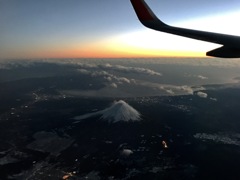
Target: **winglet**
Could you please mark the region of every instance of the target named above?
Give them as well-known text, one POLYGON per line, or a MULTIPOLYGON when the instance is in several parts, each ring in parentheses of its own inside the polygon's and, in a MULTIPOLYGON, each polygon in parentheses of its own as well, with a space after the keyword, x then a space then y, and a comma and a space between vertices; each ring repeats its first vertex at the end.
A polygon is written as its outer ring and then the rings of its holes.
POLYGON ((146 3, 144 0, 131 0, 131 2, 136 13, 138 17, 138 18, 142 24, 150 28, 155 29, 154 26, 156 26, 152 24, 152 22, 157 23, 159 25, 164 26, 168 26, 157 18, 157 17, 146 3))
POLYGON ((158 19, 155 15, 151 10, 147 4, 146 5, 145 1, 141 0, 131 0, 131 2, 138 17, 140 21, 143 21, 154 20, 158 19))

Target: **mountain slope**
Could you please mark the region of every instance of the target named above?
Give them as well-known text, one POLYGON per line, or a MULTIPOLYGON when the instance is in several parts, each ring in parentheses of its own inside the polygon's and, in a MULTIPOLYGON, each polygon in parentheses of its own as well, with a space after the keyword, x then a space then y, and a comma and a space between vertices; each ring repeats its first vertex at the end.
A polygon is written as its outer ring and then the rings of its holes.
POLYGON ((96 112, 83 115, 75 117, 74 119, 79 121, 80 120, 86 119, 89 118, 96 116, 101 116, 100 118, 111 123, 115 123, 121 121, 126 121, 124 122, 133 121, 137 121, 141 120, 141 115, 139 112, 124 101, 122 100, 118 100, 120 101, 115 101, 111 106, 101 111, 96 112))

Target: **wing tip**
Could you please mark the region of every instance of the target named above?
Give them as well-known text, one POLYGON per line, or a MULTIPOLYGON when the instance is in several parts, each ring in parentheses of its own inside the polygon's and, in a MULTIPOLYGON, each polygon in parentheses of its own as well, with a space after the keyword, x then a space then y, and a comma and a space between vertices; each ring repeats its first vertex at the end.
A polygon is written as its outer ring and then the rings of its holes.
POLYGON ((149 21, 158 19, 151 10, 145 2, 144 0, 131 0, 131 2, 136 13, 140 21, 149 21))

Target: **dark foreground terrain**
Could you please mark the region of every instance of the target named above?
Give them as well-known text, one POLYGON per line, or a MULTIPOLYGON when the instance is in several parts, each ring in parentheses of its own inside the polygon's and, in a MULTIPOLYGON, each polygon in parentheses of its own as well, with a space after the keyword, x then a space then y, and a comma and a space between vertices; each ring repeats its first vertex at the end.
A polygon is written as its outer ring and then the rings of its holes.
MULTIPOLYGON (((89 91, 103 88, 105 84, 99 83, 97 78, 92 78, 87 81, 83 81, 83 75, 86 80, 86 75, 67 74, 63 76, 39 77, 16 79, 14 80, 7 76, 10 80, 1 83, 0 89, 1 93, 0 118, 0 179, 83 179, 171 179, 224 179, 234 180, 240 179, 239 165, 240 161, 240 88, 238 84, 230 85, 209 85, 200 91, 195 91, 191 94, 165 96, 113 97, 74 96, 61 90, 82 89, 89 91), (115 100, 122 100, 141 114, 141 120, 124 122, 124 119, 112 124, 97 113, 93 116, 88 115, 108 108, 115 100), (79 121, 74 120, 75 116, 83 116, 87 114, 86 118, 79 121)), ((124 113, 120 106, 119 111, 124 113)), ((119 109, 115 109, 116 114, 119 109)))

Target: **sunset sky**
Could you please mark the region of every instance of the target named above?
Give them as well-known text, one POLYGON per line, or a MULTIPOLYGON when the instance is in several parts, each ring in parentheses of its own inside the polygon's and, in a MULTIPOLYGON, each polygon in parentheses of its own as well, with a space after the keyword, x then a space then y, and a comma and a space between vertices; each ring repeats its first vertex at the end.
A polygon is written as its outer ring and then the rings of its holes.
MULTIPOLYGON (((0 0, 0 59, 19 58, 108 58, 134 57, 191 56, 205 56, 205 52, 218 47, 219 45, 202 42, 154 31, 146 28, 139 22, 130 2, 130 0, 64 0, 0 0)), ((240 35, 240 28, 239 24, 240 14, 240 0, 204 0, 200 1, 194 0, 145 0, 161 20, 171 25, 202 30, 217 32, 228 34, 240 35)))

